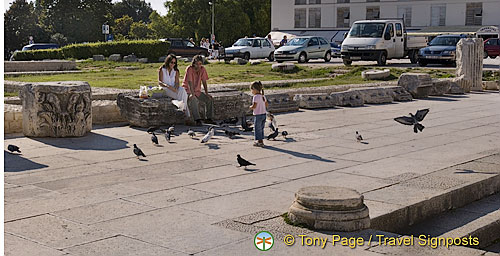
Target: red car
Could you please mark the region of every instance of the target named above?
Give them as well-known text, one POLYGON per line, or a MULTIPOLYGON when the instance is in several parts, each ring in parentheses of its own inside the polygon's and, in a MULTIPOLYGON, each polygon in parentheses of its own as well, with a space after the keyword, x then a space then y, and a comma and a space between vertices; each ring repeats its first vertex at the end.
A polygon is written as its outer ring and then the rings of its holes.
POLYGON ((484 58, 487 58, 488 56, 493 59, 500 55, 500 39, 496 38, 489 38, 491 39, 487 39, 484 43, 484 58))

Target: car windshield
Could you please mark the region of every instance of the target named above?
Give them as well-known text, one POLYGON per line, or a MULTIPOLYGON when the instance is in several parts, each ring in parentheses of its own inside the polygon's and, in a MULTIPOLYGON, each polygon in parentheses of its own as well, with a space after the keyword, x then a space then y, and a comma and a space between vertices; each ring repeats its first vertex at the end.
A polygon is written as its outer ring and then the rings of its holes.
POLYGON ((292 39, 285 45, 290 46, 297 46, 302 45, 309 39, 307 38, 296 38, 292 39))
POLYGON ((238 39, 240 40, 236 40, 238 41, 234 43, 233 46, 252 46, 252 40, 244 39, 238 39))
POLYGON ((428 44, 431 46, 456 46, 456 45, 461 38, 459 37, 436 37, 428 44))
POLYGON ((377 38, 381 38, 384 30, 385 24, 383 23, 355 23, 351 29, 349 33, 350 38, 351 37, 362 37, 377 38))

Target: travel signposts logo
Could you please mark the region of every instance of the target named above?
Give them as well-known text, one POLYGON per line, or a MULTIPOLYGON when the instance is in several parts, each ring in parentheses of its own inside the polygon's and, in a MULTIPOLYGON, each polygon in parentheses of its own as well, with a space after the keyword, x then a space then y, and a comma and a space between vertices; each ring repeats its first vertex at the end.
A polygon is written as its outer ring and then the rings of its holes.
POLYGON ((271 233, 270 233, 266 231, 262 231, 258 233, 257 233, 254 238, 254 243, 257 249, 258 249, 262 251, 267 251, 271 249, 274 243, 274 239, 271 233))

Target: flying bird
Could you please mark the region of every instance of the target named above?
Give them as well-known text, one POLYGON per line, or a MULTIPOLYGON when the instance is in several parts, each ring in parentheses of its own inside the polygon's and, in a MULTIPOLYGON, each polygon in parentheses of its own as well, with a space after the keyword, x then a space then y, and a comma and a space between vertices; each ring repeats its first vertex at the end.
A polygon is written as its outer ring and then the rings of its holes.
POLYGON ((13 145, 9 144, 7 149, 12 153, 17 152, 21 153, 21 152, 18 146, 13 145))
POLYGON ((256 165, 244 159, 238 154, 237 157, 238 164, 241 165, 238 167, 242 167, 242 165, 245 169, 246 167, 247 166, 252 165, 256 165))
POLYGON ((278 128, 275 129, 277 130, 273 131, 275 132, 267 136, 267 140, 273 139, 274 140, 275 140, 279 133, 278 128))
POLYGON ((151 140, 153 144, 158 145, 159 143, 158 144, 158 139, 154 132, 154 130, 152 133, 151 140))
POLYGON ((248 132, 253 130, 253 127, 250 127, 249 123, 247 122, 246 117, 244 114, 241 121, 241 125, 244 132, 248 132))
POLYGON ((192 138, 196 136, 195 132, 194 131, 190 129, 191 130, 188 130, 187 134, 192 138))
POLYGON ((288 132, 286 131, 282 131, 281 135, 286 139, 286 136, 288 136, 288 132))
POLYGON ((356 131, 356 138, 357 142, 361 142, 363 140, 363 136, 362 138, 361 134, 358 133, 358 131, 356 131))
POLYGON ((146 156, 142 151, 142 150, 138 148, 136 144, 134 144, 134 148, 133 151, 134 153, 137 157, 139 160, 139 156, 146 157, 146 156))
POLYGON ((424 121, 423 120, 429 111, 429 109, 424 109, 422 110, 418 110, 414 116, 412 113, 409 113, 410 116, 403 116, 395 118, 393 119, 396 121, 402 124, 407 125, 414 125, 413 129, 415 133, 418 133, 418 131, 422 132, 425 127, 418 122, 424 121))
POLYGON ((214 127, 210 127, 209 130, 206 135, 202 138, 201 143, 205 143, 208 142, 215 133, 215 131, 214 127))

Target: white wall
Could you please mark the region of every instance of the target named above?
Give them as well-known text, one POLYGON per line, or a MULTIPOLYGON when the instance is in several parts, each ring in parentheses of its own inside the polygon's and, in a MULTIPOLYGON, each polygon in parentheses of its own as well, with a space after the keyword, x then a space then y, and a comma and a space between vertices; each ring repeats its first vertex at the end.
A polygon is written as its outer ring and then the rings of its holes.
POLYGON ((446 26, 464 26, 465 24, 466 3, 448 3, 446 6, 446 26))
POLYGON ((483 25, 493 25, 500 26, 500 0, 499 1, 483 2, 483 25))

